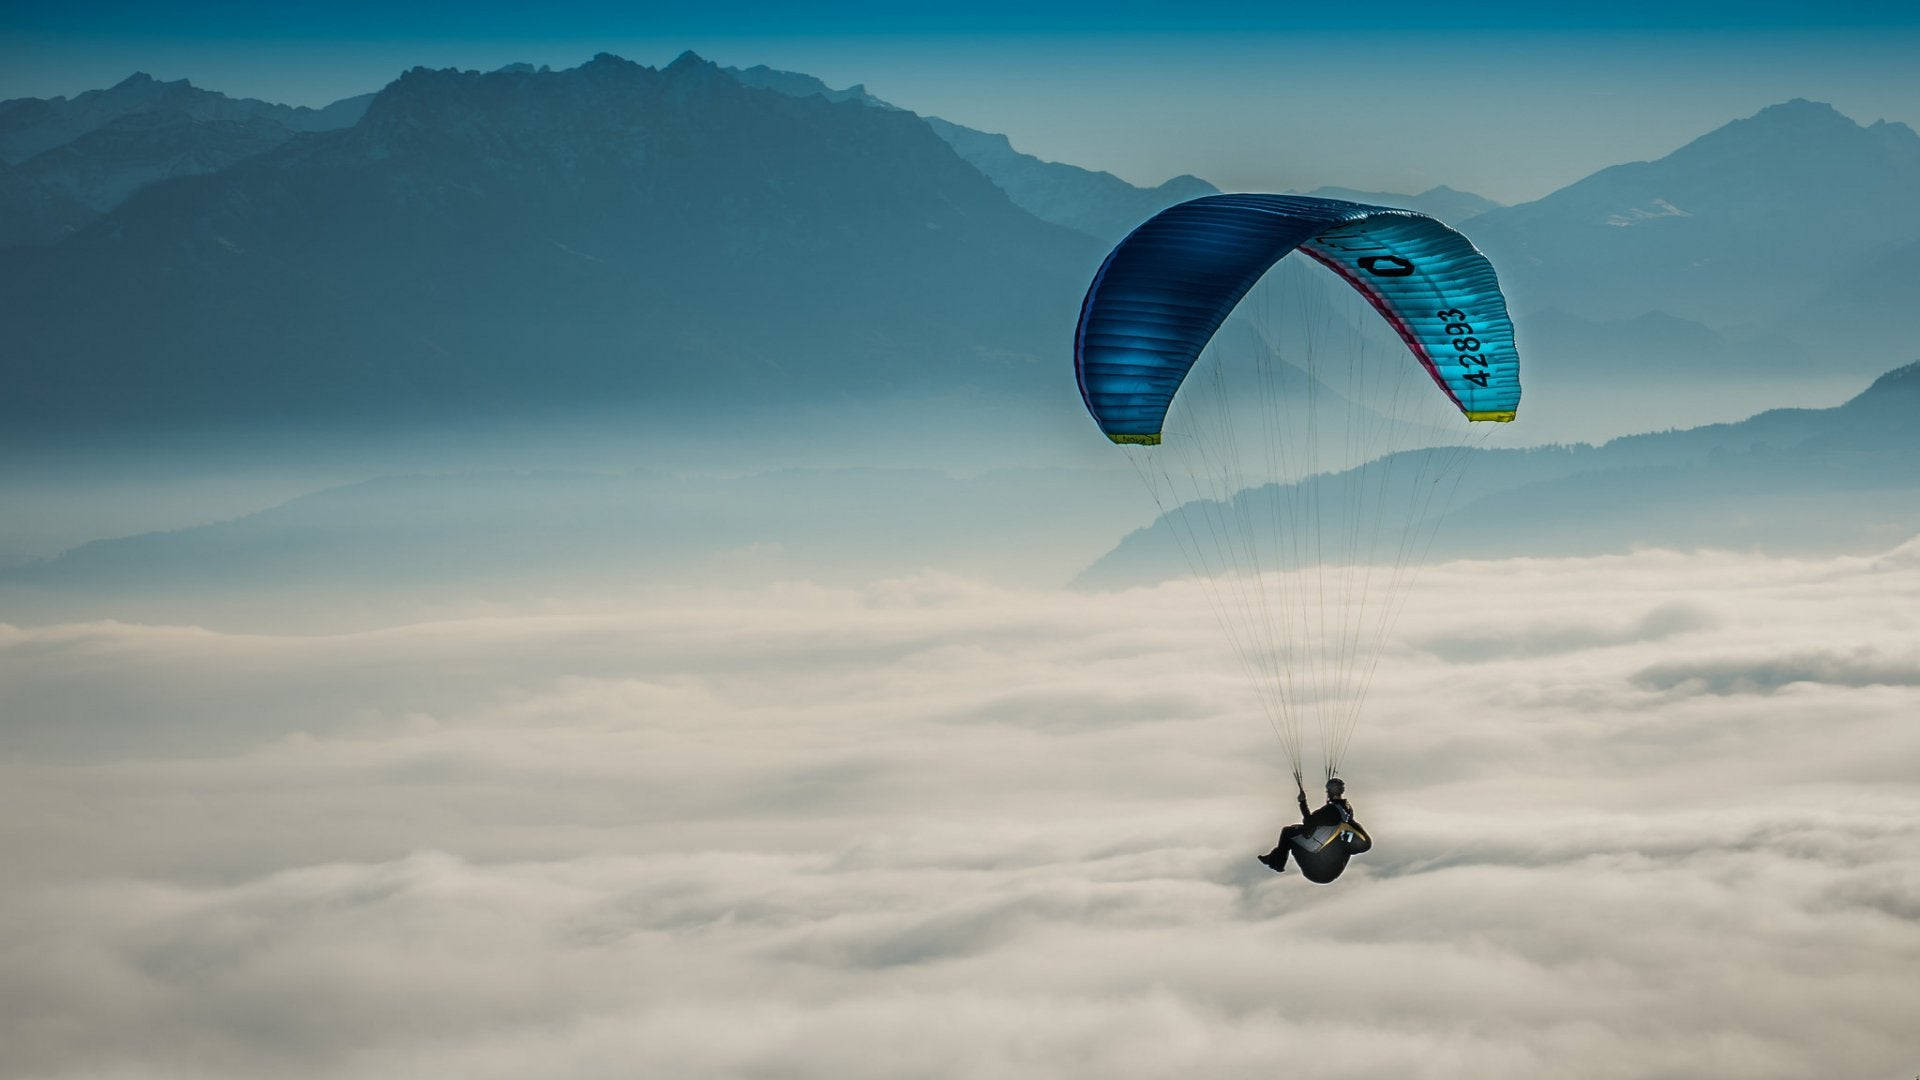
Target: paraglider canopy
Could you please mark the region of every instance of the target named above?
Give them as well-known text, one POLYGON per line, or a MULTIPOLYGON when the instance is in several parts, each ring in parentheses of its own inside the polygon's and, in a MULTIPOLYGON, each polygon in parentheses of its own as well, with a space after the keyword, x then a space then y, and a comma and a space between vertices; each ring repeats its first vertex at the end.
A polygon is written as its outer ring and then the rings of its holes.
POLYGON ((1076 370, 1083 401, 1103 431, 1116 443, 1158 445, 1169 404, 1205 346, 1250 288, 1282 257, 1297 249, 1333 271, 1362 294, 1391 325, 1443 393, 1471 420, 1513 420, 1520 393, 1512 324, 1491 266, 1466 238, 1435 219, 1411 211, 1338 200, 1286 195, 1234 194, 1203 197, 1167 209, 1137 228, 1110 253, 1085 295, 1076 335, 1076 370))

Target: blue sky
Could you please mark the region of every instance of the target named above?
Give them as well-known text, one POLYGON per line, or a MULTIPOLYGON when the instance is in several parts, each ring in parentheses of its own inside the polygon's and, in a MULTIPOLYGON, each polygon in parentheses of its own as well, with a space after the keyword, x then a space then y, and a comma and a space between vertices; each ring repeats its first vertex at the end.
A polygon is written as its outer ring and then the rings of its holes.
POLYGON ((1511 202, 1537 196, 1609 164, 1661 155, 1722 122, 1796 95, 1829 101, 1857 119, 1920 122, 1920 5, 1880 3, 1587 3, 1550 9, 1505 2, 1462 8, 1395 2, 1351 8, 1258 4, 975 4, 942 12, 885 4, 788 5, 759 2, 660 5, 471 3, 452 8, 358 2, 267 6, 233 2, 65 5, 33 0, 9 4, 0 31, 0 97, 64 95, 112 83, 135 69, 231 93, 310 105, 377 88, 411 65, 488 68, 519 60, 570 67, 603 50, 658 65, 687 47, 725 64, 763 63, 814 73, 836 86, 856 82, 905 107, 1010 135, 1021 149, 1151 183, 1188 171, 1231 189, 1269 189, 1327 184, 1412 191, 1443 182, 1511 202))

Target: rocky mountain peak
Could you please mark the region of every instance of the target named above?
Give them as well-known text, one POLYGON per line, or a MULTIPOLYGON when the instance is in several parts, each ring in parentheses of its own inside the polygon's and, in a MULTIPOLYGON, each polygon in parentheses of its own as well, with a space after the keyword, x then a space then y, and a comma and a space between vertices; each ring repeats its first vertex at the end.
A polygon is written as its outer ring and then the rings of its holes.
POLYGON ((1748 120, 1753 123, 1786 126, 1844 125, 1850 127, 1859 126, 1829 103, 1813 101, 1805 98, 1794 98, 1787 101, 1765 107, 1748 120))
POLYGON ((1804 164, 1796 160, 1808 154, 1870 154, 1883 151, 1890 132, 1873 132, 1826 103, 1797 98, 1761 109, 1752 116, 1729 123, 1694 140, 1664 160, 1684 164, 1707 160, 1718 162, 1730 156, 1770 160, 1778 158, 1786 165, 1804 164))
MULTIPOLYGON (((642 69, 641 65, 612 53, 602 52, 596 54, 587 62, 574 70, 589 72, 616 72, 642 69)), ((682 56, 693 56, 690 52, 682 56)))
POLYGON ((685 50, 676 57, 663 71, 668 74, 680 74, 704 68, 718 70, 716 65, 700 56, 692 50, 685 50))
POLYGON ((169 81, 159 80, 147 73, 136 71, 105 91, 95 92, 81 97, 95 97, 102 106, 113 107, 110 103, 122 103, 119 107, 141 107, 145 102, 173 98, 185 100, 207 97, 224 99, 224 95, 198 89, 186 77, 169 81))
POLYGON ((1508 295, 1523 308, 1561 307, 1619 319, 1654 308, 1720 327, 1762 323, 1808 298, 1808 280, 1820 280, 1888 246, 1920 237, 1920 214, 1912 195, 1920 186, 1920 139, 1903 125, 1865 127, 1824 103, 1796 97, 1707 132, 1662 159, 1607 168, 1537 201, 1483 214, 1468 227, 1477 242, 1499 263, 1527 262, 1534 268, 1508 295))

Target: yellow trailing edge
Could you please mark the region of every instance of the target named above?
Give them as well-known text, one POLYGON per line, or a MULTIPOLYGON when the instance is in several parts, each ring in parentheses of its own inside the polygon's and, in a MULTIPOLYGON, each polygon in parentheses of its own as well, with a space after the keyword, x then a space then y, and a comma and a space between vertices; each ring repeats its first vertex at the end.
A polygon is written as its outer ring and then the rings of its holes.
POLYGON ((1470 421, 1512 422, 1516 416, 1516 410, 1489 410, 1487 411, 1466 411, 1465 416, 1470 421))
POLYGON ((1161 434, 1155 433, 1153 434, 1109 434, 1110 439, 1114 444, 1129 445, 1161 445, 1161 434))

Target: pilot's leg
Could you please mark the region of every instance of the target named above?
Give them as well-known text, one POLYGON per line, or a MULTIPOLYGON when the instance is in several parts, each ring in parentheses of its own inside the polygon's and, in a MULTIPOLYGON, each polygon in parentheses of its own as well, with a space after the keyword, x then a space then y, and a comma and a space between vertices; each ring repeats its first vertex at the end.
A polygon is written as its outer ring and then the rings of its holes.
POLYGON ((1276 872, 1285 871, 1292 839, 1304 829, 1304 825, 1296 823, 1285 826, 1281 831, 1277 845, 1272 852, 1259 857, 1261 862, 1276 872))

